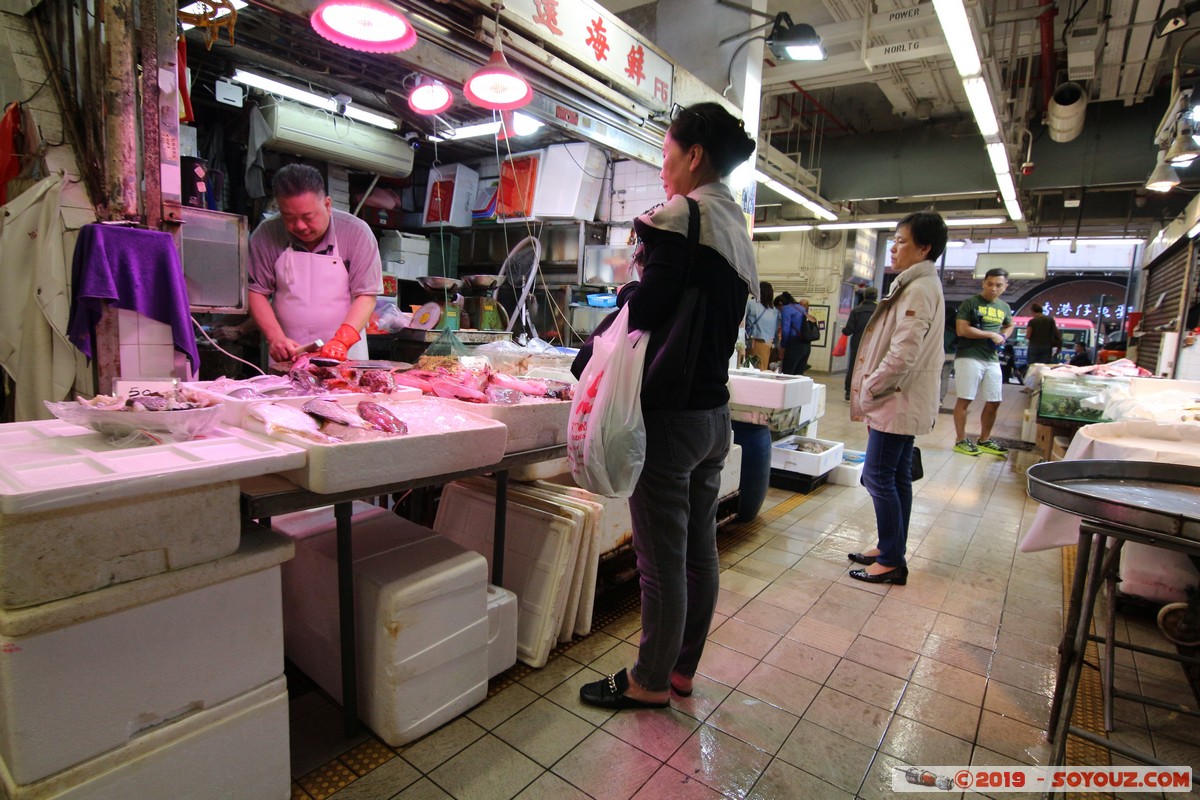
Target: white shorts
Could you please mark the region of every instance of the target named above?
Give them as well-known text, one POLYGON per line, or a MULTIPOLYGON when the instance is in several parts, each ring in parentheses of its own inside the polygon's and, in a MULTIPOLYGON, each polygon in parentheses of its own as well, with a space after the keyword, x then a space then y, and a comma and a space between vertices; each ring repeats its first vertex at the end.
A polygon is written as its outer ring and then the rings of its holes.
POLYGON ((971 358, 957 358, 954 363, 956 396, 972 402, 976 397, 977 390, 982 383, 984 401, 989 402, 1001 402, 1003 398, 1002 391, 1002 372, 999 362, 987 362, 971 358))

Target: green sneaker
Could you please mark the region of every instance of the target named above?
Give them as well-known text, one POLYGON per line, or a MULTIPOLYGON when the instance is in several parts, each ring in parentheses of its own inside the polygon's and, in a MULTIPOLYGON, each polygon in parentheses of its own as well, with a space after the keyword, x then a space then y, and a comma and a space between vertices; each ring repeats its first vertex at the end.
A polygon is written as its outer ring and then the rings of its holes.
POLYGON ((969 440, 965 439, 958 442, 954 445, 954 451, 965 455, 977 457, 980 453, 979 448, 969 440))
POLYGON ((976 445, 978 450, 987 453, 1003 457, 1009 453, 1008 449, 1002 446, 990 438, 985 440, 979 440, 976 445))

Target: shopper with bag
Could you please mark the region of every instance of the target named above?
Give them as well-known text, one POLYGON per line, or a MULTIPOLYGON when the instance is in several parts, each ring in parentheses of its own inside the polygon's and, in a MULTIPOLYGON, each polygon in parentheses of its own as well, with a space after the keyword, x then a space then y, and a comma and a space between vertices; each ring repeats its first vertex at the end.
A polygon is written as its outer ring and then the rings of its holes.
POLYGON ((841 333, 849 338, 848 345, 849 361, 845 378, 845 400, 850 401, 851 384, 855 368, 857 355, 864 331, 877 306, 878 290, 874 287, 867 287, 862 290, 862 301, 853 308, 841 333))
POLYGON ((860 347, 861 358, 852 381, 851 418, 868 423, 868 440, 862 480, 874 503, 878 545, 860 553, 849 553, 848 559, 865 567, 849 571, 850 578, 871 583, 906 584, 908 573, 905 556, 912 505, 914 435, 931 433, 938 417, 940 373, 943 360, 942 336, 945 312, 940 279, 934 262, 942 255, 947 241, 947 228, 941 216, 933 212, 918 212, 902 219, 896 229, 891 250, 892 268, 899 273, 886 296, 878 305, 867 326, 860 347))
POLYGON ((609 709, 666 708, 671 693, 689 696, 715 608, 720 583, 715 523, 720 475, 731 441, 727 369, 751 288, 758 286, 754 255, 742 209, 722 180, 751 155, 756 145, 740 121, 714 102, 677 109, 665 138, 661 176, 668 203, 635 219, 634 229, 641 242, 634 256, 642 280, 624 286, 617 297, 631 328, 648 332, 641 397, 646 439, 644 466, 630 500, 634 546, 641 583, 642 635, 634 666, 580 688, 583 703, 609 709))
POLYGON ((747 341, 747 354, 757 362, 753 365, 762 371, 770 370, 770 358, 779 323, 779 313, 773 304, 774 297, 773 288, 769 282, 764 281, 759 283, 759 297, 752 296, 747 302, 745 318, 745 326, 747 341))
POLYGON ((789 292, 784 291, 775 303, 780 307, 780 346, 783 351, 781 373, 791 375, 803 375, 810 366, 808 359, 811 352, 812 342, 820 338, 820 331, 815 322, 809 318, 809 304, 807 300, 796 301, 789 292))

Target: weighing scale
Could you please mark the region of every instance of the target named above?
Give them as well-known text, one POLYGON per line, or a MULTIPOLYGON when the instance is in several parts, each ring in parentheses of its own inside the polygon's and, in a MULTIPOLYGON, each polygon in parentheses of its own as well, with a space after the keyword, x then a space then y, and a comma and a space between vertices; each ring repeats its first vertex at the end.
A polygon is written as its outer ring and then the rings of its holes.
MULTIPOLYGON (((453 302, 458 290, 463 285, 461 280, 438 276, 423 276, 416 279, 420 286, 441 299, 435 299, 432 303, 422 307, 414 315, 414 321, 420 323, 430 323, 433 330, 459 330, 460 310, 453 302), (437 312, 426 307, 431 305, 437 305, 437 312)), ((425 328, 425 324, 418 324, 414 327, 425 328)))
POLYGON ((505 276, 484 274, 482 275, 465 275, 462 279, 466 286, 465 294, 464 309, 469 319, 470 326, 480 330, 500 331, 505 330, 508 323, 508 313, 495 297, 496 291, 505 281, 505 276))

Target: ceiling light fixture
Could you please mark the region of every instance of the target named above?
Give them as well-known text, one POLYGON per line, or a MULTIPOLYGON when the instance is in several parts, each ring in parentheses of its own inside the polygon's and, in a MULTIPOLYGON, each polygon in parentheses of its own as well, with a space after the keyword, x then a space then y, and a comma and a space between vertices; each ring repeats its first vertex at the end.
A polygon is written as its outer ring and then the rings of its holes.
POLYGON ((999 124, 991 98, 990 91, 984 78, 980 76, 963 79, 963 86, 980 132, 983 137, 992 137, 999 134, 999 124))
POLYGON ((1200 146, 1196 142, 1193 135, 1193 130, 1188 126, 1181 124, 1177 135, 1166 152, 1165 161, 1173 167, 1185 167, 1191 164, 1200 154, 1200 146))
MULTIPOLYGON (((430 141, 442 142, 447 141, 454 141, 488 135, 495 135, 500 131, 501 122, 498 120, 490 122, 462 126, 454 130, 452 134, 447 136, 429 136, 430 141)), ((520 137, 530 135, 545 126, 541 121, 517 111, 514 115, 513 126, 513 134, 520 137)))
POLYGON ((453 102, 453 96, 449 88, 439 81, 424 75, 419 81, 408 97, 408 106, 416 113, 428 116, 439 114, 447 110, 453 102))
POLYGON ((755 226, 753 233, 756 234, 782 233, 789 232, 799 232, 808 231, 814 229, 814 225, 810 224, 797 224, 793 225, 777 225, 755 226))
POLYGON ((532 100, 533 91, 529 83, 509 65, 501 49, 502 31, 499 26, 499 9, 498 7, 493 52, 487 63, 468 78, 464 85, 464 94, 469 102, 477 106, 491 110, 506 111, 518 109, 526 105, 532 100))
POLYGON ((864 220, 843 222, 821 223, 816 226, 818 230, 872 230, 893 229, 897 224, 899 220, 891 219, 882 219, 880 220, 864 220))
POLYGON ((388 130, 398 130, 398 125, 394 120, 379 114, 339 103, 337 99, 320 95, 285 84, 276 80, 236 68, 232 80, 247 86, 256 88, 273 95, 287 98, 328 112, 335 113, 388 130))
POLYGON ((788 199, 806 208, 821 219, 830 220, 837 220, 837 215, 814 200, 787 186, 760 170, 755 170, 755 179, 759 182, 788 199))
POLYGON ((326 0, 313 13, 309 21, 316 32, 330 41, 348 48, 370 53, 395 53, 411 48, 417 40, 415 29, 405 16, 393 6, 372 0, 326 0))
POLYGON ((1182 28, 1186 25, 1191 14, 1200 9, 1200 0, 1190 0, 1180 6, 1176 6, 1165 11, 1158 17, 1153 26, 1155 36, 1161 38, 1176 30, 1182 28))
POLYGON ((766 40, 767 45, 775 59, 795 61, 818 61, 825 60, 826 56, 820 37, 812 26, 806 23, 794 24, 787 12, 780 12, 776 16, 766 40))
POLYGON ((1159 150, 1156 166, 1150 175, 1145 185, 1147 190, 1163 193, 1167 192, 1179 184, 1179 176, 1171 166, 1165 162, 1165 151, 1159 150))
POLYGON ((1001 174, 1009 172, 1010 170, 1008 153, 1006 145, 1001 141, 987 143, 986 146, 987 153, 994 173, 1001 174))
POLYGON ((977 75, 981 72, 981 63, 971 26, 962 0, 933 0, 934 11, 942 27, 946 41, 960 76, 965 78, 977 75))
POLYGON ((966 217, 947 217, 945 220, 947 227, 970 227, 999 225, 1003 224, 1008 220, 1003 216, 996 215, 992 216, 966 217))

